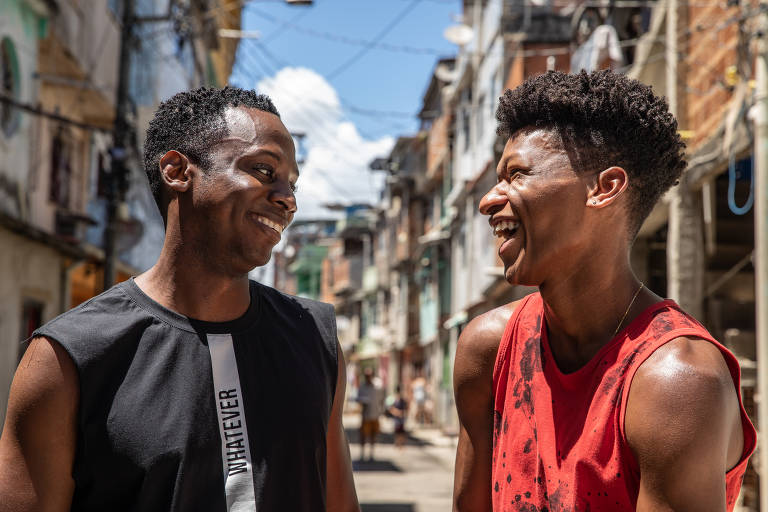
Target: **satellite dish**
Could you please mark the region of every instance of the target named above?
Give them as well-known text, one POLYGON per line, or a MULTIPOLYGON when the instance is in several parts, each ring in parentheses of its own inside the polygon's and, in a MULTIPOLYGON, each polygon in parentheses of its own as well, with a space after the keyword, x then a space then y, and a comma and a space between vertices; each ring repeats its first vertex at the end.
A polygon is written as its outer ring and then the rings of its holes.
POLYGON ((443 34, 447 40, 459 46, 463 46, 471 42, 474 36, 474 33, 471 27, 463 24, 453 25, 446 28, 443 34))

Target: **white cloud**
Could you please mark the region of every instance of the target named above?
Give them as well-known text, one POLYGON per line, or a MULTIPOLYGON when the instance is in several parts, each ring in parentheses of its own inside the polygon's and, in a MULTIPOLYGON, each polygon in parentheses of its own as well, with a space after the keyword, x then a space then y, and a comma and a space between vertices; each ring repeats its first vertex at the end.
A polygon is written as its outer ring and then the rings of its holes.
POLYGON ((331 203, 377 202, 383 179, 381 173, 373 173, 368 168, 370 161, 377 157, 386 156, 392 148, 394 140, 391 136, 373 140, 364 139, 353 123, 346 120, 336 91, 322 76, 310 69, 298 67, 282 68, 275 76, 258 81, 257 90, 270 96, 274 102, 284 123, 291 132, 306 134, 303 143, 305 160, 301 168, 301 175, 297 197, 298 207, 297 218, 329 218, 338 216, 321 205, 331 203))

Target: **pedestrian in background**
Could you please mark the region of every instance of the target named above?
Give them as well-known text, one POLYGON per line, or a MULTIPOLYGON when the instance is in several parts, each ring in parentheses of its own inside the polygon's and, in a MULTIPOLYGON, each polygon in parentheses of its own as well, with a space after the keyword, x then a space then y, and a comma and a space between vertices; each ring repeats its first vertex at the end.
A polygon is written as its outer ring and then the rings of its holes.
POLYGON ((337 341, 333 306, 286 295, 247 278, 249 270, 266 264, 297 209, 294 191, 298 173, 293 140, 270 99, 247 89, 200 89, 175 95, 160 105, 149 127, 144 152, 147 176, 166 226, 166 237, 158 262, 144 274, 116 286, 37 329, 21 361, 12 384, 5 425, 0 442, 0 512, 129 511, 154 512, 200 510, 213 512, 233 510, 358 511, 349 452, 342 424, 342 407, 346 381, 342 352, 337 341))
POLYGON ((422 368, 417 368, 417 377, 411 381, 411 394, 412 400, 415 406, 415 419, 419 425, 424 425, 429 422, 430 419, 428 407, 429 396, 427 387, 427 383, 422 368))
POLYGON ((408 411, 408 403, 402 395, 400 386, 398 385, 393 399, 387 410, 390 416, 392 417, 394 425, 394 440, 395 446, 399 449, 403 448, 407 439, 407 433, 405 427, 408 411))
POLYGON ((380 417, 384 411, 384 392, 380 385, 375 381, 373 369, 369 367, 365 367, 363 375, 363 380, 358 389, 357 400, 361 405, 360 448, 361 446, 360 461, 365 460, 365 446, 367 442, 370 446, 368 460, 373 461, 376 440, 380 431, 380 417))

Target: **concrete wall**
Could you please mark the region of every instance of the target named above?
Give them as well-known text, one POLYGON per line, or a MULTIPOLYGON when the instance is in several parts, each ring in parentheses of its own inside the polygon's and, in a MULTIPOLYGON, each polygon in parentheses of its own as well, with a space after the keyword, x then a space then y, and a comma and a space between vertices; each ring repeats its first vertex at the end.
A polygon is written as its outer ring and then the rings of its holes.
POLYGON ((22 307, 24 300, 32 300, 43 305, 42 322, 46 322, 59 314, 59 294, 62 263, 62 259, 57 251, 0 228, 0 272, 0 426, 5 416, 9 387, 18 361, 22 331, 22 307))
MULTIPOLYGON (((15 217, 27 218, 29 214, 29 200, 26 193, 28 186, 30 161, 33 155, 30 142, 34 134, 34 117, 16 110, 13 130, 10 135, 0 128, 0 210, 15 217)), ((0 41, 7 39, 11 42, 17 62, 18 79, 16 100, 25 103, 36 103, 38 89, 34 76, 37 67, 37 40, 40 35, 44 16, 29 7, 26 2, 18 1, 0 2, 0 41)))

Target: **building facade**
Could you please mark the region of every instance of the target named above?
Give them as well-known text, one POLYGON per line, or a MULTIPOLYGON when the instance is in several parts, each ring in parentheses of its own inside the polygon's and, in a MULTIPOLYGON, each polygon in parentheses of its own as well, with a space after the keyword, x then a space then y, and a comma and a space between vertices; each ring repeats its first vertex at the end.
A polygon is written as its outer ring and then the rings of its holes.
MULTIPOLYGON (((635 273, 653 292, 676 300, 737 355, 743 370, 742 391, 748 412, 756 423, 756 329, 754 182, 754 127, 750 112, 756 102, 754 73, 762 7, 755 1, 701 4, 671 0, 644 2, 516 2, 509 0, 489 0, 481 2, 464 1, 463 24, 472 34, 451 58, 439 59, 428 79, 417 133, 400 136, 391 152, 371 164, 388 176, 371 230, 373 256, 364 258, 362 276, 376 276, 362 286, 365 307, 344 312, 344 322, 360 333, 373 324, 375 336, 350 338, 344 350, 387 374, 390 389, 399 384, 406 390, 414 377, 423 375, 429 383, 433 422, 448 432, 455 432, 457 423, 452 396, 451 372, 456 341, 465 325, 477 315, 532 292, 529 288, 513 287, 504 281, 496 243, 485 217, 476 210, 480 199, 496 182, 495 169, 505 142, 496 133, 495 110, 503 90, 514 88, 529 77, 549 70, 572 71, 609 68, 651 85, 656 93, 666 97, 687 146, 688 166, 679 183, 658 204, 641 228, 630 256, 635 273)), ((758 510, 756 456, 745 477, 739 510, 758 510)))
MULTIPOLYGON (((84 2, 80 0, 11 0, 0 3, 0 67, 3 73, 0 100, 0 274, 0 424, 4 418, 9 386, 25 345, 21 343, 36 327, 101 292, 103 285, 105 215, 117 87, 123 1, 84 2)), ((203 85, 225 85, 234 60, 236 45, 235 40, 219 41, 218 28, 239 28, 240 8, 218 9, 218 2, 200 0, 168 3, 162 0, 134 0, 136 45, 131 47, 131 74, 128 78, 130 123, 132 128, 126 201, 118 207, 119 219, 117 279, 121 281, 149 267, 155 261, 164 239, 164 228, 141 167, 141 145, 150 116, 160 101, 179 91, 203 85)))

